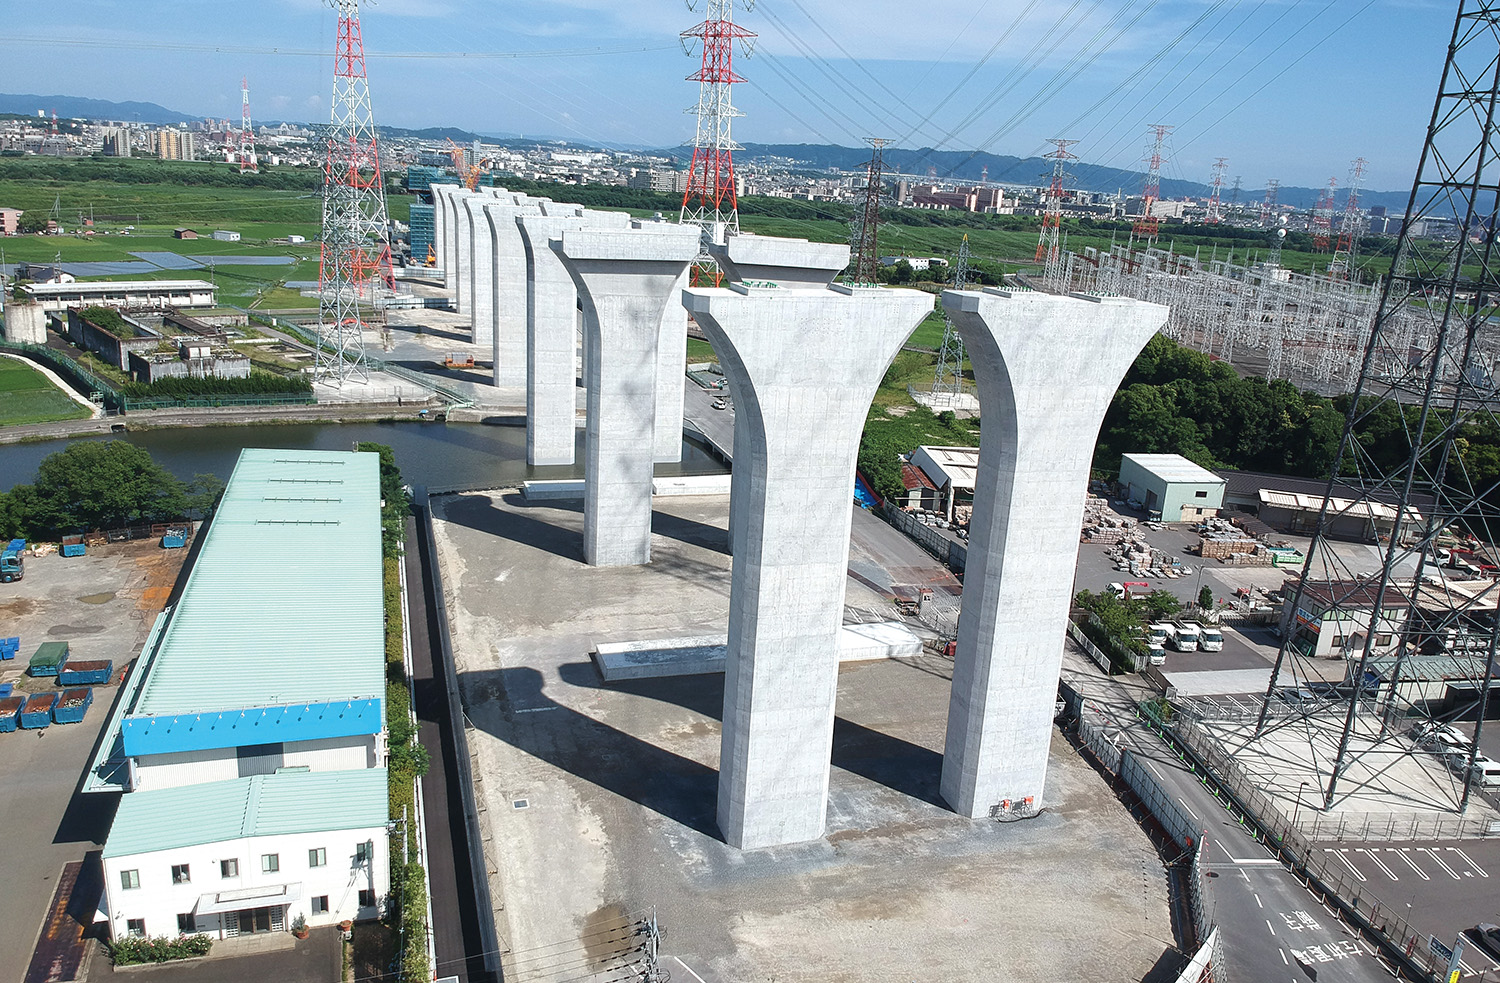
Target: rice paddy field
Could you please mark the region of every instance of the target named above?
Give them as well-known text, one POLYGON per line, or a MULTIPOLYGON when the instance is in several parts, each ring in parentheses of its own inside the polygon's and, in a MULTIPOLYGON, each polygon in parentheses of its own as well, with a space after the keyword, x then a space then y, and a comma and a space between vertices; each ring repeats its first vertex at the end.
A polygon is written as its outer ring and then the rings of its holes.
POLYGON ((41 423, 90 417, 90 411, 64 393, 42 373, 20 360, 0 355, 0 426, 41 423))

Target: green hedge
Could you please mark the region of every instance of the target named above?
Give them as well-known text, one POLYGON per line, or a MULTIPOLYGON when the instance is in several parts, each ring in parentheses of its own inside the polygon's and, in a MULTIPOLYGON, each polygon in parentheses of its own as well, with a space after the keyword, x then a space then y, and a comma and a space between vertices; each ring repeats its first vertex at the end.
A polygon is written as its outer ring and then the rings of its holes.
POLYGON ((149 384, 137 382, 126 383, 122 388, 125 395, 133 399, 151 399, 155 398, 178 399, 208 396, 233 395, 243 396, 312 395, 312 384, 306 376, 284 376, 256 370, 242 378, 183 377, 165 378, 149 384))
POLYGON ((165 962, 207 956, 212 947, 212 939, 205 935, 191 935, 174 938, 149 938, 125 937, 109 945, 112 961, 118 966, 165 962))

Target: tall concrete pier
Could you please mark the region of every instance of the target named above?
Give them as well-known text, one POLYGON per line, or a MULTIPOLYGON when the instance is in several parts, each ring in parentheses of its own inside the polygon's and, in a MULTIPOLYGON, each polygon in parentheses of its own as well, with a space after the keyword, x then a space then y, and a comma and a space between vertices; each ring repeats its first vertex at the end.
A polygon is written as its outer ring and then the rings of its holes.
POLYGON ((568 230, 591 228, 625 229, 630 221, 627 213, 589 211, 578 205, 550 204, 543 206, 544 215, 518 215, 515 220, 521 235, 526 267, 526 326, 527 460, 530 465, 573 464, 575 459, 576 391, 579 317, 577 289, 559 254, 549 244, 568 230))
MULTIPOLYGON (((464 222, 470 232, 469 261, 465 271, 468 275, 459 281, 459 290, 462 295, 461 309, 470 314, 473 343, 479 345, 490 344, 493 338, 494 292, 495 288, 494 251, 488 224, 485 215, 486 209, 497 200, 489 195, 471 194, 462 198, 461 205, 466 211, 464 222)), ((507 195, 498 201, 511 202, 515 196, 507 195)))
POLYGON ((486 303, 486 322, 481 333, 477 317, 475 343, 490 345, 492 360, 492 381, 494 385, 519 388, 526 385, 526 326, 527 306, 525 250, 516 220, 518 215, 538 215, 545 200, 509 193, 484 204, 485 223, 476 230, 476 251, 481 240, 488 255, 489 294, 486 303))
POLYGON ((445 284, 453 293, 452 303, 455 311, 462 313, 470 313, 472 298, 473 227, 472 214, 467 203, 468 199, 480 196, 463 188, 448 194, 448 199, 453 229, 453 260, 450 271, 445 271, 445 284))
POLYGON ((777 285, 685 290, 683 301, 715 346, 736 403, 736 433, 732 530, 733 564, 717 816, 725 841, 745 850, 816 839, 824 831, 838 668, 838 642, 847 572, 854 471, 860 435, 879 382, 903 342, 933 306, 933 297, 914 291, 823 284, 848 263, 848 247, 736 236, 720 248, 722 265, 732 275, 766 284, 765 273, 779 270, 784 279, 777 285))
POLYGON ((1105 411, 1136 355, 1167 319, 1167 307, 1133 300, 986 289, 982 292, 946 291, 942 301, 962 338, 978 384, 983 426, 940 792, 955 811, 974 818, 1043 805, 1051 722, 1078 549, 1078 534, 1093 451, 1105 411))
POLYGON ((431 187, 431 192, 434 204, 434 251, 439 267, 445 271, 448 265, 448 250, 447 243, 448 221, 446 203, 440 186, 436 185, 431 187))
POLYGON ((562 258, 583 303, 585 347, 594 353, 587 367, 587 447, 585 477, 584 557, 591 566, 640 565, 650 561, 652 463, 654 455, 660 334, 667 306, 681 303, 677 287, 700 247, 697 228, 664 223, 647 223, 631 230, 567 230, 550 245, 562 258))

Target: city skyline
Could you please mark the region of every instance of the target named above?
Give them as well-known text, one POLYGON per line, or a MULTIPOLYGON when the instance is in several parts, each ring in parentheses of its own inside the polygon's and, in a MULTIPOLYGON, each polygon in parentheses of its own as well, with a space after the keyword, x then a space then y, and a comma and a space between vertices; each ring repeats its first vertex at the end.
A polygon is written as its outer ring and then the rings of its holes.
MULTIPOLYGON (((735 64, 748 81, 736 87, 736 137, 742 142, 858 145, 864 135, 883 135, 906 147, 986 151, 1025 158, 1040 154, 1051 136, 1075 138, 1083 161, 1128 169, 1141 167, 1148 122, 1175 124, 1163 176, 1207 183, 1215 157, 1229 157, 1228 177, 1256 190, 1269 178, 1311 188, 1344 178, 1352 157, 1370 159, 1366 188, 1391 191, 1407 186, 1415 166, 1452 22, 1453 4, 1414 0, 1286 4, 1275 0, 1099 0, 1054 11, 1036 0, 938 1, 923 8, 923 32, 914 32, 910 8, 879 0, 849 11, 827 0, 762 0, 737 20, 759 35, 752 56, 735 64)), ((362 11, 376 117, 384 125, 554 137, 614 147, 667 147, 691 142, 695 84, 684 80, 696 64, 677 40, 701 15, 674 1, 622 7, 599 0, 540 0, 521 12, 465 0, 387 0, 362 11)), ((237 120, 240 76, 249 75, 254 118, 320 121, 327 114, 327 73, 336 18, 320 0, 275 0, 267 5, 115 4, 101 0, 58 4, 48 30, 0 39, 7 63, 27 71, 0 77, 0 88, 155 103, 186 113, 237 120)))

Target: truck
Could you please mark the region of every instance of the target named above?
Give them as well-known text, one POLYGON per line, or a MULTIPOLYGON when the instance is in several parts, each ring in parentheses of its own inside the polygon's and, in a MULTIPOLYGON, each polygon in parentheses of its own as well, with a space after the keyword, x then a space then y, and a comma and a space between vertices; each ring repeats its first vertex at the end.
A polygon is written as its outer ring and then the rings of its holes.
POLYGON ((1172 648, 1179 652, 1193 652, 1198 650, 1201 635, 1199 626, 1195 622, 1172 622, 1169 638, 1172 648))
POLYGON ((59 685, 66 687, 96 685, 107 685, 112 675, 112 660, 93 660, 91 661, 69 661, 58 677, 59 685))
POLYGON ((14 541, 0 552, 0 583, 10 583, 24 579, 24 558, 19 549, 14 548, 14 541))
POLYGON ((52 723, 52 711, 59 695, 55 692, 32 694, 26 701, 19 714, 19 726, 24 729, 43 729, 52 723))
POLYGON ((86 546, 82 535, 76 534, 61 537, 61 553, 64 557, 81 556, 86 554, 86 546))
POLYGON ((1199 646, 1203 652, 1219 652, 1223 650, 1224 640, 1221 630, 1213 626, 1202 626, 1200 633, 1199 646))
POLYGON ((93 689, 84 687, 64 690, 52 708, 52 717, 54 723, 79 723, 83 721, 93 701, 93 689))
POLYGON ((66 666, 69 655, 69 643, 64 641, 49 641, 41 644, 30 660, 27 672, 31 677, 56 677, 66 666))

